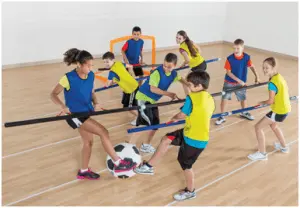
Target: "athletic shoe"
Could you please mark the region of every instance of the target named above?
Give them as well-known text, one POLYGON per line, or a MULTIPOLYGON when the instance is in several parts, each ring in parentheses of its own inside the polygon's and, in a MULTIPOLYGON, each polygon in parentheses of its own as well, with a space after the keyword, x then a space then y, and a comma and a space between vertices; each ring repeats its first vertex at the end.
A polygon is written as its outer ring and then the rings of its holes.
POLYGON ((176 194, 172 197, 177 201, 182 201, 190 199, 196 198, 196 195, 195 190, 191 192, 186 188, 185 189, 178 191, 180 192, 176 194))
POLYGON ((149 167, 146 163, 141 164, 138 168, 137 166, 134 170, 135 173, 149 175, 154 175, 154 169, 153 167, 149 167))
POLYGON ((254 117, 248 112, 242 112, 240 115, 240 116, 249 120, 254 120, 254 117))
POLYGON ((274 143, 274 146, 276 150, 279 150, 283 153, 289 153, 289 147, 288 146, 284 147, 282 147, 280 143, 274 143))
POLYGON ((259 152, 252 153, 254 154, 250 154, 249 153, 248 158, 254 161, 261 160, 267 160, 268 159, 267 154, 264 154, 258 151, 259 152))
POLYGON ((148 153, 153 153, 157 150, 150 144, 142 144, 140 150, 141 152, 148 153))
POLYGON ((92 169, 88 168, 88 170, 83 172, 80 171, 82 170, 79 170, 77 175, 77 179, 85 179, 92 180, 96 180, 100 178, 100 175, 90 170, 92 169))
POLYGON ((215 123, 217 125, 219 125, 226 121, 226 119, 222 116, 218 118, 215 123))
POLYGON ((118 173, 121 172, 123 172, 131 170, 135 168, 137 164, 134 162, 133 161, 131 158, 124 158, 123 160, 122 158, 118 166, 116 164, 114 170, 114 171, 118 173))

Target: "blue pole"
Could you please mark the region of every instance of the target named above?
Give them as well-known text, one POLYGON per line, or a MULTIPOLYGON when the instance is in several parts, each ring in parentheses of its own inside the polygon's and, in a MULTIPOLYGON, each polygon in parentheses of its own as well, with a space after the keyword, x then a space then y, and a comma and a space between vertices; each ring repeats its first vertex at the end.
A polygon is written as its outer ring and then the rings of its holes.
MULTIPOLYGON (((185 120, 181 120, 173 123, 165 123, 149 126, 140 127, 129 129, 127 131, 130 135, 130 133, 134 133, 144 131, 158 129, 173 126, 183 124, 185 123, 185 120)), ((258 105, 242 109, 235 110, 227 112, 215 114, 211 117, 213 118, 217 118, 221 116, 225 116, 224 117, 236 114, 247 111, 255 110, 256 109, 263 108, 268 106, 270 106, 266 104, 264 105, 258 105)), ((290 100, 297 100, 298 98, 298 96, 294 96, 290 97, 290 100)))

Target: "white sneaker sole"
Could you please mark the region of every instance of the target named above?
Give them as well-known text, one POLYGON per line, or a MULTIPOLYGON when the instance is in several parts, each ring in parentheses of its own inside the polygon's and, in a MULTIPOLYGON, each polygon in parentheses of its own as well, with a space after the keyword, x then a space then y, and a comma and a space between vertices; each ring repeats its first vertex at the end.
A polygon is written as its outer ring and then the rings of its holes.
POLYGON ((266 158, 255 159, 250 156, 248 156, 248 160, 249 159, 253 161, 264 161, 268 160, 267 156, 266 158))
POLYGON ((192 199, 196 198, 196 194, 195 196, 188 198, 183 199, 181 200, 177 199, 174 197, 173 196, 174 200, 179 201, 183 201, 192 199))
POLYGON ((150 173, 151 172, 140 172, 135 170, 133 171, 137 174, 146 175, 154 175, 154 172, 150 173))
POLYGON ((146 150, 140 149, 141 152, 146 153, 155 153, 155 150, 154 152, 146 150))
POLYGON ((215 122, 215 125, 221 125, 221 124, 226 122, 226 120, 225 120, 220 123, 215 122))

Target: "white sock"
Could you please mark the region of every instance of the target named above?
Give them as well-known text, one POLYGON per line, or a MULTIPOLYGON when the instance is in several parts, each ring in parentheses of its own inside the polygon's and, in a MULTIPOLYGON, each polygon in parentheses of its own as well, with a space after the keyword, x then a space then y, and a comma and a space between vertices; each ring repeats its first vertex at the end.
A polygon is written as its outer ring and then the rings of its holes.
POLYGON ((80 172, 82 173, 88 171, 88 169, 81 169, 80 172))
POLYGON ((120 158, 116 161, 114 161, 114 163, 117 167, 120 163, 121 159, 120 158))

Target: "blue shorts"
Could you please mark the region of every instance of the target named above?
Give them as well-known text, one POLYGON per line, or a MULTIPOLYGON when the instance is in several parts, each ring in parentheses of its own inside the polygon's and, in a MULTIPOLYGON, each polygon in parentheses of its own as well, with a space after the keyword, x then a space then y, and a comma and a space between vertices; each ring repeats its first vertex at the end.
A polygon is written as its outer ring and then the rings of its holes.
MULTIPOLYGON (((224 91, 233 90, 241 87, 241 85, 239 84, 233 84, 225 82, 224 81, 223 90, 224 91)), ((246 89, 245 89, 238 91, 234 92, 236 96, 238 101, 242 101, 246 100, 246 89)), ((231 100, 231 94, 233 93, 224 93, 226 94, 222 95, 222 99, 225 100, 231 100)))

